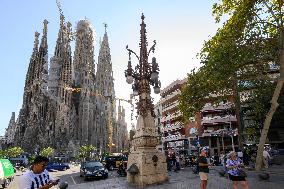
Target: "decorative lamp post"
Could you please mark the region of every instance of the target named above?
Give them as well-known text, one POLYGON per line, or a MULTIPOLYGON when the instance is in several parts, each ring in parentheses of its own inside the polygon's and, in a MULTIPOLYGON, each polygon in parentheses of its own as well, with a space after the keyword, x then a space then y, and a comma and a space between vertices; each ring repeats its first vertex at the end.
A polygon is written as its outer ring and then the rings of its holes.
POLYGON ((162 182, 168 180, 166 161, 165 155, 158 151, 156 147, 158 144, 158 135, 154 123, 154 106, 150 94, 151 92, 150 85, 152 85, 155 93, 158 94, 160 91, 161 84, 158 77, 159 73, 159 68, 155 57, 153 57, 151 63, 148 62, 148 58, 150 53, 155 51, 156 40, 148 52, 147 47, 148 45, 146 35, 146 25, 144 22, 145 16, 142 14, 141 18, 142 20, 140 32, 140 57, 126 46, 126 48, 129 54, 129 59, 127 68, 125 71, 126 80, 128 84, 132 84, 133 94, 135 96, 139 95, 139 100, 137 103, 137 112, 138 116, 136 130, 135 134, 132 141, 132 149, 128 158, 128 171, 127 178, 128 182, 137 184, 141 186, 162 182), (131 56, 133 53, 140 63, 133 68, 132 69, 131 56))

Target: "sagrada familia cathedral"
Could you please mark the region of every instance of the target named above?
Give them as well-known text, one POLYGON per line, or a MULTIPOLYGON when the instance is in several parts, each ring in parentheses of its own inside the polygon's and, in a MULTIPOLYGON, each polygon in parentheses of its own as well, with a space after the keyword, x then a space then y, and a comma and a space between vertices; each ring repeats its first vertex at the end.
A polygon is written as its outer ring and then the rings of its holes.
POLYGON ((116 109, 116 100, 111 58, 107 32, 106 29, 100 45, 97 67, 95 66, 94 53, 94 37, 90 22, 86 19, 78 22, 75 32, 72 32, 72 26, 70 22, 65 22, 64 14, 60 14, 60 27, 53 56, 48 60, 47 27, 48 21, 44 19, 44 23, 41 39, 39 39, 40 34, 35 32, 34 48, 30 60, 25 82, 23 98, 23 103, 16 120, 14 111, 5 135, 7 146, 19 146, 28 152, 33 152, 49 146, 62 153, 69 153, 70 156, 75 156, 76 150, 83 145, 93 145, 101 152, 119 152, 128 146, 128 140, 127 125, 125 119, 125 109, 119 104, 117 112, 116 109), (71 42, 75 40, 75 50, 72 57, 71 42))

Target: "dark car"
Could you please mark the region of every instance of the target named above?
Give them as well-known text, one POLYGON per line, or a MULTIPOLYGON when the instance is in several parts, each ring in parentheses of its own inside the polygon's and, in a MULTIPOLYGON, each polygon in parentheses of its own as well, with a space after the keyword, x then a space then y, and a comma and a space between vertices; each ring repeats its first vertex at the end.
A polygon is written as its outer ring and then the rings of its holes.
POLYGON ((70 167, 68 163, 51 162, 49 163, 48 164, 46 168, 48 171, 55 170, 63 171, 64 170, 70 169, 70 167))
POLYGON ((92 178, 101 178, 105 179, 108 178, 108 170, 104 167, 102 163, 94 161, 89 161, 91 162, 83 162, 81 163, 80 172, 80 177, 84 177, 84 181, 85 180, 92 178))
POLYGON ((272 158, 271 163, 273 164, 280 165, 284 164, 284 149, 280 149, 276 150, 274 153, 270 153, 272 154, 272 158))
POLYGON ((102 162, 108 170, 112 170, 111 171, 115 169, 116 168, 118 168, 122 161, 127 161, 127 157, 125 156, 107 156, 103 158, 102 162))

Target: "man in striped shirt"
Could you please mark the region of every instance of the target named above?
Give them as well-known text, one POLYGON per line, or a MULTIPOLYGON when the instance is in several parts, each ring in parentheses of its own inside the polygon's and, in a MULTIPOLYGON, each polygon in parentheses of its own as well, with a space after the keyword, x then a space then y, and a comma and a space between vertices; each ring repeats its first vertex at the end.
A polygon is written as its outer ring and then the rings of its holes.
POLYGON ((48 189, 52 187, 53 186, 58 184, 58 181, 53 181, 50 177, 48 172, 45 168, 47 165, 49 161, 50 160, 46 157, 42 156, 37 156, 32 164, 31 170, 26 172, 20 177, 19 184, 19 188, 22 189, 48 189))

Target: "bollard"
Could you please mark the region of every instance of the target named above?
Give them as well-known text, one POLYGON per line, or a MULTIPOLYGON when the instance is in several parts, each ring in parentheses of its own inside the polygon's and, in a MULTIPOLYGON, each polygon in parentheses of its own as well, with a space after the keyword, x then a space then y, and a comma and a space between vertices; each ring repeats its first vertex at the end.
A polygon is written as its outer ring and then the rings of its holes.
POLYGON ((67 189, 68 187, 68 182, 61 182, 59 185, 59 189, 67 189))

